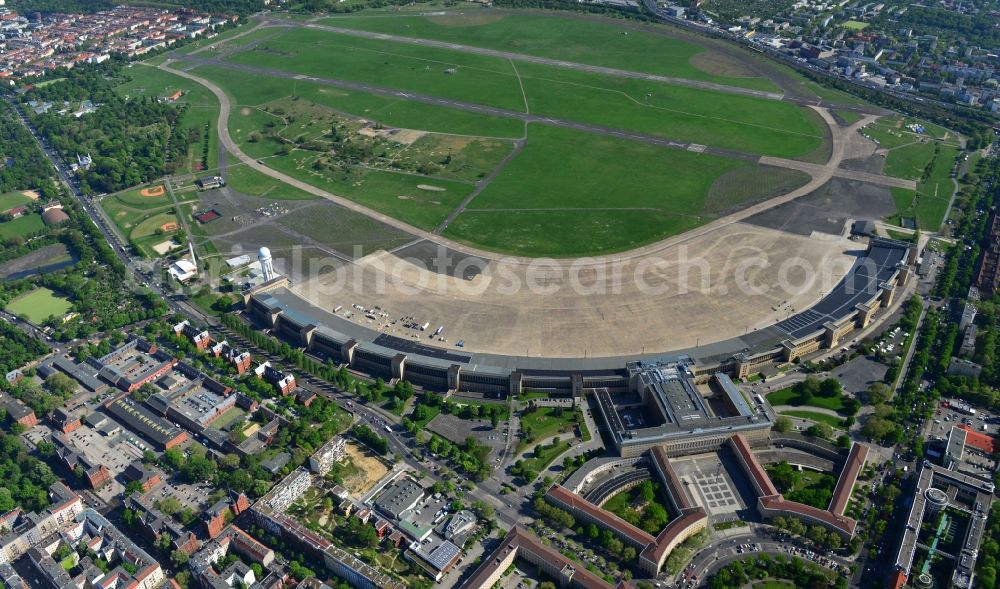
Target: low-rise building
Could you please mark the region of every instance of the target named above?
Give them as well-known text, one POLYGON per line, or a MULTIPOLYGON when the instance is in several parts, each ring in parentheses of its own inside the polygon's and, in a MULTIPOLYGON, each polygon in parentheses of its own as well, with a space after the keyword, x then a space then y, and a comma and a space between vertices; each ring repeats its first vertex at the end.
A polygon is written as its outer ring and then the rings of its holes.
POLYGON ((126 482, 138 482, 141 486, 143 493, 146 493, 162 482, 162 474, 160 470, 155 467, 146 465, 137 459, 129 465, 123 472, 122 475, 126 482))
POLYGON ((71 472, 87 482, 92 489, 97 489, 111 482, 111 473, 104 464, 98 464, 89 459, 63 434, 54 434, 49 438, 56 448, 56 455, 64 466, 71 472))
POLYGON ((199 547, 199 542, 194 534, 185 530, 182 525, 156 508, 147 496, 135 493, 125 497, 125 507, 135 512, 139 528, 148 541, 158 546, 167 538, 172 550, 179 550, 188 554, 193 554, 199 547))
POLYGON ((12 422, 17 423, 27 428, 38 424, 37 416, 34 411, 15 398, 5 394, 0 394, 0 408, 6 411, 8 417, 12 422))

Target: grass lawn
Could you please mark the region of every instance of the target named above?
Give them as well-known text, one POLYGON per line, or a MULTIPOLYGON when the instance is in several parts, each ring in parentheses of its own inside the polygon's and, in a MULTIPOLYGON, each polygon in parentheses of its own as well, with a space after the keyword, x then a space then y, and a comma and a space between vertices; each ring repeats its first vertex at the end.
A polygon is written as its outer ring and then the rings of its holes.
POLYGON ((257 77, 252 85, 245 84, 245 74, 224 68, 201 65, 192 72, 218 83, 233 99, 234 103, 251 107, 290 96, 294 93, 304 99, 353 115, 377 120, 388 126, 417 129, 433 132, 490 137, 514 138, 521 137, 524 132, 524 123, 511 119, 460 111, 445 107, 380 96, 363 92, 350 92, 319 84, 302 81, 298 81, 290 88, 287 80, 268 77, 257 77))
POLYGON ((726 172, 746 166, 742 161, 646 145, 641 143, 547 126, 531 126, 526 148, 468 207, 475 210, 573 209, 609 210, 609 214, 616 209, 650 209, 687 215, 698 214, 704 206, 705 197, 716 178, 726 172))
POLYGON ((707 215, 716 215, 737 209, 752 202, 757 202, 787 193, 808 183, 812 178, 802 171, 757 164, 748 166, 739 167, 718 177, 712 184, 705 199, 700 212, 707 215))
POLYGON ((892 149, 887 155, 884 173, 889 176, 915 180, 921 177, 927 165, 935 155, 934 143, 915 143, 892 149))
POLYGON ((518 65, 532 113, 656 135, 666 138, 759 154, 793 158, 809 154, 822 146, 824 135, 821 120, 794 104, 651 82, 573 71, 567 71, 531 64, 518 65))
POLYGON ((167 235, 174 233, 179 226, 177 215, 169 212, 161 212, 144 219, 135 226, 131 232, 130 238, 137 240, 148 237, 155 236, 162 228, 162 235, 165 240, 167 235), (168 229, 173 225, 174 229, 168 229), (164 229, 165 226, 169 228, 164 229))
POLYGON ((782 157, 797 157, 817 149, 825 138, 819 124, 800 107, 793 104, 705 90, 524 63, 518 64, 516 72, 507 60, 448 50, 357 38, 320 31, 298 29, 269 40, 252 50, 229 58, 234 62, 314 76, 329 76, 335 70, 337 78, 407 90, 521 112, 525 110, 522 85, 532 113, 652 133, 669 138, 782 157))
POLYGON ((831 410, 838 411, 842 408, 841 396, 831 397, 824 397, 814 396, 808 405, 804 405, 799 402, 798 395, 791 387, 768 393, 765 397, 772 406, 784 405, 805 406, 812 406, 831 410))
POLYGON ((30 213, 9 221, 0 223, 0 240, 5 240, 18 237, 25 237, 43 230, 45 226, 39 214, 30 213))
POLYGON ((859 31, 863 30, 869 26, 869 23, 862 22, 853 20, 849 20, 841 24, 841 26, 848 29, 852 31, 859 31))
POLYGON ((521 211, 500 213, 488 211, 464 212, 451 223, 442 234, 448 238, 493 251, 515 255, 534 256, 567 257, 604 254, 628 250, 659 240, 665 236, 682 233, 703 224, 698 218, 651 211, 620 211, 613 214, 600 210, 571 210, 554 215, 549 211, 521 211))
POLYGON ((819 423, 825 423, 834 428, 840 429, 844 429, 844 423, 842 419, 826 414, 804 410, 789 410, 780 412, 780 414, 809 420, 819 423))
POLYGON ((375 84, 524 112, 523 100, 512 65, 503 59, 460 52, 356 37, 309 29, 289 29, 286 33, 263 42, 252 50, 232 55, 227 61, 314 76, 330 76, 341 79, 375 84))
POLYGON ((558 434, 563 438, 573 435, 576 419, 579 409, 572 410, 552 407, 538 407, 533 411, 527 412, 521 416, 521 432, 531 431, 534 442, 523 438, 518 445, 518 452, 534 444, 558 434))
POLYGON ((224 430, 230 426, 234 422, 247 413, 245 411, 237 407, 232 407, 216 419, 211 425, 212 428, 219 430, 224 430))
POLYGON ((153 184, 116 193, 103 198, 102 202, 116 201, 129 208, 135 210, 153 210, 173 204, 162 183, 153 183, 153 184), (162 194, 157 194, 161 186, 164 190, 162 194), (145 191, 153 196, 144 194, 145 191))
POLYGON ((34 201, 19 191, 13 191, 1 194, 0 195, 0 213, 17 207, 28 204, 34 201))
POLYGON ((286 158, 273 158, 266 161, 268 166, 337 195, 345 197, 373 209, 424 229, 433 229, 450 213, 473 188, 472 183, 464 183, 417 175, 370 169, 354 168, 345 173, 314 170, 312 164, 318 156, 312 152, 296 151, 286 158))
POLYGON ((814 94, 825 102, 853 106, 870 106, 870 103, 850 93, 839 90, 826 87, 804 77, 793 70, 791 75, 800 79, 803 87, 814 94))
POLYGON ((958 148, 945 144, 940 144, 940 149, 933 162, 929 177, 918 184, 917 193, 916 215, 919 227, 932 231, 937 231, 943 222, 945 213, 955 188, 955 184, 951 176, 951 172, 955 165, 956 158, 959 152, 958 148))
POLYGON ((421 16, 387 18, 364 16, 327 18, 324 23, 332 26, 385 33, 408 37, 440 40, 473 46, 668 76, 699 80, 763 90, 775 90, 773 84, 764 78, 745 77, 746 67, 741 63, 711 52, 694 43, 671 37, 669 27, 657 27, 663 34, 633 30, 609 20, 603 22, 570 18, 557 18, 552 15, 526 15, 465 14, 427 17, 421 16))
POLYGON ((25 317, 34 324, 41 324, 51 316, 60 317, 69 312, 72 306, 68 299, 58 295, 48 288, 40 287, 22 295, 10 301, 5 308, 6 311, 17 316, 25 317))
POLYGON ((864 118, 862 114, 854 111, 839 109, 834 109, 834 113, 848 125, 850 125, 864 118))
POLYGON ((554 446, 547 444, 540 448, 540 452, 536 455, 532 452, 532 457, 524 459, 525 468, 540 473, 551 464, 554 459, 568 449, 570 445, 568 441, 564 440, 554 446))
POLYGON ((788 581, 780 580, 766 580, 753 585, 754 589, 796 589, 795 584, 788 581))
POLYGON ((532 126, 526 147, 444 232, 446 236, 497 251, 525 255, 568 256, 585 255, 629 249, 701 225, 714 217, 704 211, 730 208, 759 197, 760 191, 727 192, 728 201, 708 198, 715 182, 725 174, 748 166, 744 162, 546 126, 532 126), (565 145, 576 146, 566 151, 565 145))
POLYGON ((439 407, 435 406, 424 406, 426 410, 426 415, 424 419, 415 420, 411 414, 410 416, 419 429, 424 429, 430 421, 432 421, 441 411, 439 407))
POLYGON ((239 192, 252 196, 264 197, 275 200, 305 200, 318 198, 310 194, 266 175, 245 165, 233 165, 228 167, 226 178, 227 185, 239 192))

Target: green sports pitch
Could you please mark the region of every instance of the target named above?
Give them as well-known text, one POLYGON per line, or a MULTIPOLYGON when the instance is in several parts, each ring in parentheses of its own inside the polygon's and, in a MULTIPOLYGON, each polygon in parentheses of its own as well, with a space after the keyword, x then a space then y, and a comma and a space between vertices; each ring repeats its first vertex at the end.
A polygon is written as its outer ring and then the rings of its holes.
MULTIPOLYGON (((808 175, 753 163, 759 155, 821 162, 829 152, 829 130, 816 113, 793 102, 749 94, 781 92, 772 80, 755 74, 754 59, 664 27, 631 26, 607 19, 579 19, 547 14, 489 14, 474 12, 462 17, 348 16, 260 29, 229 47, 223 42, 191 57, 177 54, 178 66, 221 87, 232 102, 227 127, 242 151, 278 171, 418 227, 485 250, 528 256, 574 257, 623 251, 682 233, 735 210, 806 184, 808 175), (398 36, 378 39, 326 29, 322 26, 398 36), (463 45, 417 44, 398 37, 463 45), (630 76, 586 67, 628 69, 630 76), (258 69, 249 76, 241 67, 258 69)), ((169 80, 157 80, 159 87, 172 87, 169 80)))

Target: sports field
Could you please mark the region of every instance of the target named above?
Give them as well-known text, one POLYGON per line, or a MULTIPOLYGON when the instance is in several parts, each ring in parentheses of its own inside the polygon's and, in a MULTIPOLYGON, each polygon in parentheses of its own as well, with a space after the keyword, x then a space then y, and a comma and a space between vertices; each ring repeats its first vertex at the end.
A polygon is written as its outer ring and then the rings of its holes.
POLYGON ((30 198, 20 191, 14 191, 0 194, 0 212, 4 212, 17 207, 29 204, 34 201, 30 198))
POLYGON ((10 301, 5 308, 6 312, 19 316, 25 317, 34 324, 41 324, 52 316, 59 317, 64 315, 73 307, 67 299, 58 295, 48 288, 40 287, 18 297, 10 301))
MULTIPOLYGON (((181 222, 178 218, 173 202, 162 183, 138 187, 107 196, 100 200, 100 205, 109 219, 114 223, 123 237, 130 242, 141 255, 148 257, 160 257, 154 246, 166 240, 180 228, 181 222)), ((180 191, 177 197, 181 210, 188 211, 195 196, 191 191, 180 191)))
POLYGON ((9 221, 4 222, 0 222, 0 240, 5 240, 15 238, 23 238, 45 229, 45 226, 39 214, 35 213, 30 213, 9 221))

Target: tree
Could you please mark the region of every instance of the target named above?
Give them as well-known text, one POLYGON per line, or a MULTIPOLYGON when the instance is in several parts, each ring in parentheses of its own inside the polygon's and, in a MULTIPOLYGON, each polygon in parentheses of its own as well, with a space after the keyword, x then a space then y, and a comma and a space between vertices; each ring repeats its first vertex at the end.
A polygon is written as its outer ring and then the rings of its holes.
POLYGON ((842 390, 841 384, 836 379, 831 377, 820 382, 818 392, 819 396, 830 398, 838 396, 841 394, 842 390))
POLYGON ((128 496, 136 493, 141 494, 145 492, 142 483, 139 481, 130 481, 126 484, 124 492, 125 496, 128 496))
POLYGON ((378 535, 374 528, 363 524, 358 530, 356 535, 357 539, 361 544, 369 547, 373 547, 377 545, 379 540, 378 535))
POLYGON ((799 472, 786 461, 781 461, 769 470, 769 474, 772 480, 777 487, 784 491, 791 489, 797 484, 801 476, 799 472))
POLYGON ((158 507, 165 515, 173 515, 177 513, 181 510, 182 506, 179 500, 173 496, 167 496, 159 502, 158 507))
POLYGON ((54 372, 45 381, 47 388, 54 393, 66 397, 70 396, 77 390, 76 382, 65 374, 61 372, 54 372))
POLYGON ((775 420, 773 426, 774 430, 781 433, 785 433, 791 431, 793 427, 793 421, 788 417, 779 415, 775 420))
POLYGON ((167 534, 163 532, 157 539, 155 544, 157 548, 164 552, 169 551, 172 545, 171 537, 167 534))
POLYGON ((826 541, 826 545, 833 550, 838 550, 842 544, 842 540, 839 534, 835 533, 829 533, 826 541))
POLYGON ((828 441, 833 435, 833 430, 831 426, 825 423, 815 423, 806 430, 806 434, 811 436, 820 438, 828 441))
POLYGON ((807 537, 812 541, 818 545, 824 545, 827 539, 827 532, 821 525, 813 525, 808 528, 807 537))
POLYGON ((181 567, 188 563, 190 556, 188 553, 182 550, 175 550, 170 553, 170 558, 175 567, 181 567))
POLYGON ((600 535, 600 530, 595 523, 590 523, 587 527, 586 531, 589 538, 596 540, 600 535))
POLYGON ((864 395, 866 402, 870 405, 876 405, 885 403, 891 398, 891 391, 885 383, 881 382, 875 382, 865 391, 864 395))

